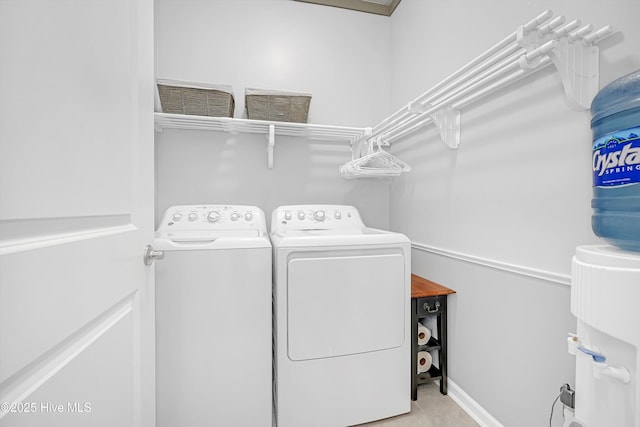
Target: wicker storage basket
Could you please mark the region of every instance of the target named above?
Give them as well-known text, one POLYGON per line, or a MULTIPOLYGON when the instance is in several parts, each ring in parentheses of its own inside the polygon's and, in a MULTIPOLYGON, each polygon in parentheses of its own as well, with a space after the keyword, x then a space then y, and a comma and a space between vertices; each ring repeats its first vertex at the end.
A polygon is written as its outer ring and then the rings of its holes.
POLYGON ((158 79, 157 82, 160 100, 163 112, 167 113, 221 117, 233 117, 235 105, 232 86, 228 85, 217 85, 170 80, 158 79))
POLYGON ((246 88, 245 93, 245 103, 248 119, 303 123, 307 123, 309 109, 311 98, 311 94, 302 93, 255 89, 246 88))

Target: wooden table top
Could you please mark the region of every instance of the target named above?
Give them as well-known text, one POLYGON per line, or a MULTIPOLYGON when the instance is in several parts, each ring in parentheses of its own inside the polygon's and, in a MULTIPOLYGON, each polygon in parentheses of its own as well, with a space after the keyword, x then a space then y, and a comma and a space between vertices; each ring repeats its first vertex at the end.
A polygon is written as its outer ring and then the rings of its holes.
POLYGON ((447 295, 451 294, 456 293, 456 291, 426 279, 414 274, 411 274, 411 297, 416 298, 438 296, 447 295))

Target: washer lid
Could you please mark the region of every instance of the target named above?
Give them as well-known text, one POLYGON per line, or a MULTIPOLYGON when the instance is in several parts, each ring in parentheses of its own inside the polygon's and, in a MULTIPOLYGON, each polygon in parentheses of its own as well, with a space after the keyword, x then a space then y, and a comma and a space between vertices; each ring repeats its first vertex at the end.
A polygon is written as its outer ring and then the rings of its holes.
POLYGON ((165 213, 156 232, 154 246, 159 250, 203 250, 226 249, 261 248, 271 247, 266 230, 265 218, 262 210, 254 206, 236 205, 181 205, 169 207, 165 213))
POLYGON ((271 244, 267 235, 256 230, 220 230, 213 232, 174 232, 170 233, 156 232, 154 243, 154 248, 158 250, 210 250, 233 249, 266 248, 271 248, 271 244))
POLYGON ((272 234, 271 239, 274 247, 294 247, 335 246, 395 244, 410 244, 410 240, 404 235, 399 233, 365 227, 363 228, 342 230, 336 229, 327 230, 323 229, 285 230, 272 234))
POLYGON ((191 231, 178 231, 172 232, 157 232, 155 237, 170 240, 176 242, 202 241, 217 240, 228 238, 239 238, 239 239, 260 237, 262 234, 257 230, 213 230, 191 231))

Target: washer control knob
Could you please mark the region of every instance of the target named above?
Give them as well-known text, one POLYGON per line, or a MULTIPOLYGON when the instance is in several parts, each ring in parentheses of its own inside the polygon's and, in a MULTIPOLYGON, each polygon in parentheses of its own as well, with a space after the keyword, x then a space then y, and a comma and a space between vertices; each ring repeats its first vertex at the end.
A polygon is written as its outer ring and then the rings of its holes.
POLYGON ((334 218, 339 220, 340 219, 342 218, 342 215, 340 211, 335 211, 334 216, 334 218))
POLYGON ((212 211, 208 213, 207 220, 212 223, 218 222, 220 219, 220 213, 217 211, 212 211))
POLYGON ((284 214, 284 219, 287 220, 287 221, 292 219, 292 215, 290 211, 286 211, 284 214))
POLYGON ((197 213, 193 212, 190 212, 188 216, 189 221, 195 221, 199 218, 198 217, 197 213))
POLYGON ((245 220, 247 221, 251 221, 253 218, 253 213, 251 212, 246 212, 244 216, 245 220))
POLYGON ((313 216, 316 221, 324 221, 325 219, 325 213, 323 210, 319 210, 315 212, 313 216))
POLYGON ((183 215, 180 213, 174 213, 172 219, 173 217, 173 221, 180 221, 182 219, 183 215))
POLYGON ((302 211, 298 211, 297 216, 298 219, 300 220, 304 220, 305 218, 305 213, 302 211))
POLYGON ((230 217, 232 221, 236 221, 242 216, 239 213, 235 212, 233 212, 230 217))

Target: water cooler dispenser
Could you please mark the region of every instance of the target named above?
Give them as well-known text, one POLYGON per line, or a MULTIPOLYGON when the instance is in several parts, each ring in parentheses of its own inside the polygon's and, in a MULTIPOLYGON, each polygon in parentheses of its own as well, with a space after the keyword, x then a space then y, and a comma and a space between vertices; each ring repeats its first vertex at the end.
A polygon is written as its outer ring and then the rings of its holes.
POLYGON ((637 372, 640 362, 640 308, 640 253, 627 251, 609 245, 578 246, 572 263, 571 312, 577 319, 577 331, 568 336, 568 350, 576 356, 575 414, 565 417, 564 427, 640 427, 640 379, 637 372))

